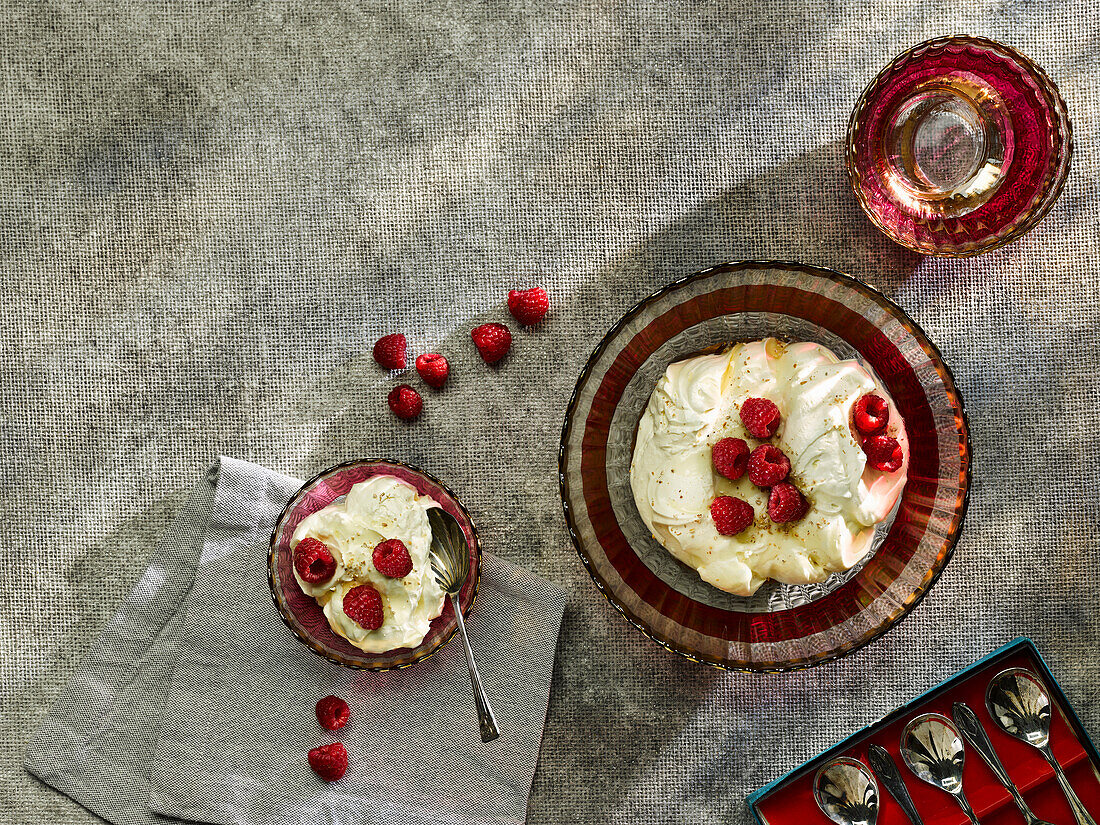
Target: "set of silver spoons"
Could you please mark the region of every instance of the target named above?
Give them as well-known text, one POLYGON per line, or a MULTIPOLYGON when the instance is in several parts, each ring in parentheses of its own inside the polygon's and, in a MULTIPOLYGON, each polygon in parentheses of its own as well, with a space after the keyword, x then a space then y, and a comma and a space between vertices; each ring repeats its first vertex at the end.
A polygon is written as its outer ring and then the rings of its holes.
MULTIPOLYGON (((917 778, 952 795, 974 825, 979 821, 964 793, 962 780, 965 754, 963 739, 978 753, 1015 800, 1028 825, 1052 825, 1035 816, 1007 772, 973 709, 958 701, 952 707, 953 721, 940 714, 925 713, 908 722, 902 734, 900 749, 903 761, 917 778)), ((846 756, 832 760, 819 769, 814 779, 814 795, 820 809, 837 825, 875 825, 879 807, 877 776, 914 825, 924 825, 892 757, 884 748, 872 744, 867 752, 871 771, 862 762, 846 756)), ((1055 776, 1072 809, 1077 825, 1097 825, 1085 808, 1050 750, 1051 707, 1049 697, 1040 680, 1029 670, 1015 667, 996 674, 986 692, 986 706, 997 728, 1038 749, 1054 770, 1055 776)))

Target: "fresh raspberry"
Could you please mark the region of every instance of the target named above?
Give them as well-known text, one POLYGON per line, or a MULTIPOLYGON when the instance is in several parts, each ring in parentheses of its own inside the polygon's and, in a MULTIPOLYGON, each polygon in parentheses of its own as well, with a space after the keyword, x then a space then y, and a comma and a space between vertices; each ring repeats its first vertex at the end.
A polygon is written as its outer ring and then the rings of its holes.
POLYGON ((781 420, 779 409, 772 401, 761 398, 749 398, 742 405, 740 411, 740 418, 747 431, 754 437, 763 439, 772 437, 778 429, 781 420))
POLYGON ((732 536, 741 532, 754 522, 754 511, 751 505, 742 499, 730 496, 719 496, 712 501, 710 511, 718 533, 722 535, 732 536))
POLYGON ((509 352, 512 341, 512 336, 507 326, 497 323, 489 323, 478 326, 471 331, 471 336, 482 358, 486 363, 493 364, 499 361, 509 352))
POLYGON ((780 482, 771 488, 768 504, 768 515, 774 523, 783 523, 799 520, 808 512, 809 506, 807 501, 793 484, 786 482, 780 482))
POLYGON ((407 343, 405 335, 399 333, 384 336, 375 343, 373 349, 373 358, 383 367, 390 370, 400 370, 406 368, 406 355, 407 343))
POLYGON ((730 480, 738 480, 745 472, 749 454, 748 444, 742 439, 727 437, 716 443, 712 449, 712 460, 715 470, 721 475, 730 480))
POLYGON ((375 630, 383 625, 384 615, 381 597, 377 590, 370 585, 364 584, 351 589, 343 598, 343 613, 366 630, 375 630))
POLYGON ((423 405, 422 398, 418 392, 407 384, 402 384, 395 387, 388 395, 388 405, 397 417, 404 420, 412 420, 419 416, 423 405))
POLYGON ((422 379, 430 386, 437 389, 443 386, 449 375, 449 363, 443 355, 435 353, 428 353, 418 356, 415 362, 416 369, 422 379))
POLYGON ((882 433, 888 424, 890 413, 889 406, 885 399, 873 394, 867 394, 858 399, 853 409, 853 419, 855 428, 862 436, 872 436, 882 433))
POLYGON ((863 443, 863 449, 867 456, 869 465, 874 469, 886 472, 895 472, 901 467, 904 459, 902 448, 895 438, 883 435, 877 435, 866 439, 863 443))
POLYGON ((509 310, 515 319, 521 324, 527 326, 533 325, 541 321, 548 311, 549 307, 548 295, 545 290, 539 287, 535 287, 524 290, 511 290, 508 295, 508 304, 509 310))
POLYGON ((790 461, 778 447, 768 444, 757 446, 748 458, 747 467, 749 479, 755 485, 762 488, 771 487, 787 478, 790 470, 790 461))
POLYGON ((334 695, 330 695, 319 700, 316 706, 316 712, 317 718, 322 727, 331 731, 339 730, 347 724, 350 716, 350 710, 348 704, 341 698, 334 695))
POLYGON ((376 569, 384 575, 391 578, 403 578, 411 572, 413 564, 406 545, 400 539, 390 539, 380 543, 374 548, 372 556, 376 569))
POLYGON ((345 746, 340 742, 335 742, 312 749, 308 753, 308 762, 313 771, 323 780, 327 782, 333 782, 344 776, 348 766, 348 758, 345 746))
POLYGON ((308 537, 299 541, 294 550, 294 559, 295 569, 302 580, 313 585, 326 581, 332 577, 336 570, 337 564, 330 550, 324 543, 313 537, 308 537))

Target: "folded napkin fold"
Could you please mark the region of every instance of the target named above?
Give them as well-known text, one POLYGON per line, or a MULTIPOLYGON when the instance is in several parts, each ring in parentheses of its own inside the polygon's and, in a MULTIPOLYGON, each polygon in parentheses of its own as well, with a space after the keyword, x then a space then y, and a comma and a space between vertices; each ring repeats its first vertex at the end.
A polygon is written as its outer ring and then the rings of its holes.
POLYGON ((498 718, 501 737, 488 745, 480 742, 462 647, 455 642, 412 668, 380 673, 351 671, 321 659, 296 640, 273 608, 266 577, 267 546, 275 519, 301 482, 244 462, 223 458, 195 488, 188 502, 159 543, 152 563, 97 640, 43 721, 26 753, 26 769, 96 814, 119 825, 165 823, 164 817, 210 823, 403 823, 523 823, 540 744, 565 596, 557 587, 509 563, 485 554, 478 600, 467 622, 482 676, 498 718), (347 744, 350 766, 343 780, 325 785, 311 772, 305 757, 309 749, 337 739, 347 744), (314 714, 315 701, 332 692, 347 699, 352 721, 336 734, 321 729, 314 714))

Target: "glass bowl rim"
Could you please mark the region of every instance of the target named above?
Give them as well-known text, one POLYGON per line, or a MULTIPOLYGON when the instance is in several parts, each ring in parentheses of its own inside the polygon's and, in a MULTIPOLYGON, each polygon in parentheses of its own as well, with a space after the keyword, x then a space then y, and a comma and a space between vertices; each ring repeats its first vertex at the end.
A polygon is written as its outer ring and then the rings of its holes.
POLYGON ((951 560, 964 527, 972 485, 972 463, 973 447, 966 403, 950 368, 938 347, 919 324, 895 302, 878 289, 857 278, 827 267, 786 260, 771 259, 734 261, 712 266, 677 279, 659 288, 633 305, 604 335, 584 364, 567 404, 558 453, 558 486, 570 539, 587 572, 608 603, 641 633, 667 650, 683 657, 721 670, 745 673, 780 673, 807 669, 841 658, 857 651, 883 636, 911 614, 937 582, 951 560), (568 495, 567 466, 567 445, 572 434, 579 396, 596 362, 622 329, 651 304, 694 281, 724 273, 733 273, 755 269, 781 269, 792 270, 815 277, 822 277, 861 292, 896 318, 904 320, 919 337, 918 344, 935 360, 936 372, 957 401, 957 410, 961 418, 962 498, 957 507, 958 519, 951 534, 945 540, 942 560, 899 614, 873 628, 854 641, 817 657, 775 665, 755 665, 750 662, 729 662, 707 658, 659 636, 614 597, 588 557, 578 533, 568 495))
POLYGON ((292 495, 276 519, 269 542, 268 555, 268 582, 274 604, 280 616, 299 642, 316 655, 334 663, 353 670, 380 672, 403 669, 418 664, 446 647, 458 630, 457 620, 431 647, 415 654, 409 661, 396 664, 373 665, 344 661, 316 648, 311 639, 304 635, 295 627, 289 607, 283 605, 278 597, 274 571, 278 537, 282 524, 300 495, 323 479, 350 468, 374 465, 383 465, 402 468, 415 475, 419 475, 444 491, 462 513, 470 527, 475 560, 471 565, 472 587, 469 602, 462 611, 464 618, 468 616, 476 601, 480 586, 482 553, 478 530, 466 507, 449 487, 432 474, 412 464, 390 458, 368 458, 349 460, 322 470, 307 480, 292 495))

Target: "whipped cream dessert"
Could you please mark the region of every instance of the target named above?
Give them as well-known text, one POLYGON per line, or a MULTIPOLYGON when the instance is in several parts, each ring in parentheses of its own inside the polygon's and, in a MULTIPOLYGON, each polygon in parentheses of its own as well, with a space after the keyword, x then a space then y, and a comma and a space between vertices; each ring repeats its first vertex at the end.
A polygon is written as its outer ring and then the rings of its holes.
POLYGON ((427 515, 429 508, 440 506, 435 500, 421 495, 410 484, 391 476, 375 476, 352 487, 342 502, 330 505, 304 518, 292 535, 292 547, 307 538, 317 539, 328 548, 336 562, 335 572, 327 580, 312 584, 304 580, 295 568, 294 575, 303 591, 317 600, 334 632, 365 652, 378 653, 404 647, 414 648, 423 642, 432 620, 441 614, 445 598, 430 568, 429 555, 431 531, 427 515), (343 600, 352 589, 363 584, 371 585, 381 596, 384 618, 380 628, 369 630, 358 624, 343 611, 343 600), (407 548, 412 564, 411 572, 400 578, 391 578, 381 573, 374 565, 371 554, 378 545, 387 539, 399 539, 407 548))
POLYGON ((825 347, 812 343, 784 343, 772 338, 736 345, 721 354, 703 355, 671 364, 657 385, 639 424, 631 468, 631 486, 639 512, 655 538, 679 560, 696 569, 703 580, 731 594, 749 596, 769 579, 792 584, 818 582, 857 563, 871 548, 875 524, 887 517, 905 485, 909 448, 901 417, 885 389, 856 360, 842 360, 825 347), (712 462, 712 446, 725 437, 745 439, 749 449, 767 442, 780 448, 790 461, 789 478, 809 505, 804 517, 785 523, 773 523, 768 516, 768 490, 755 486, 746 475, 733 481, 717 473, 712 462), (871 467, 851 423, 856 401, 870 392, 884 398, 891 412, 886 434, 896 439, 904 457, 900 469, 889 473, 871 467), (733 496, 748 502, 754 511, 752 523, 736 535, 720 535, 708 509, 718 496, 733 496), (772 439, 753 438, 742 423, 738 410, 750 397, 773 401, 783 418, 772 439))

